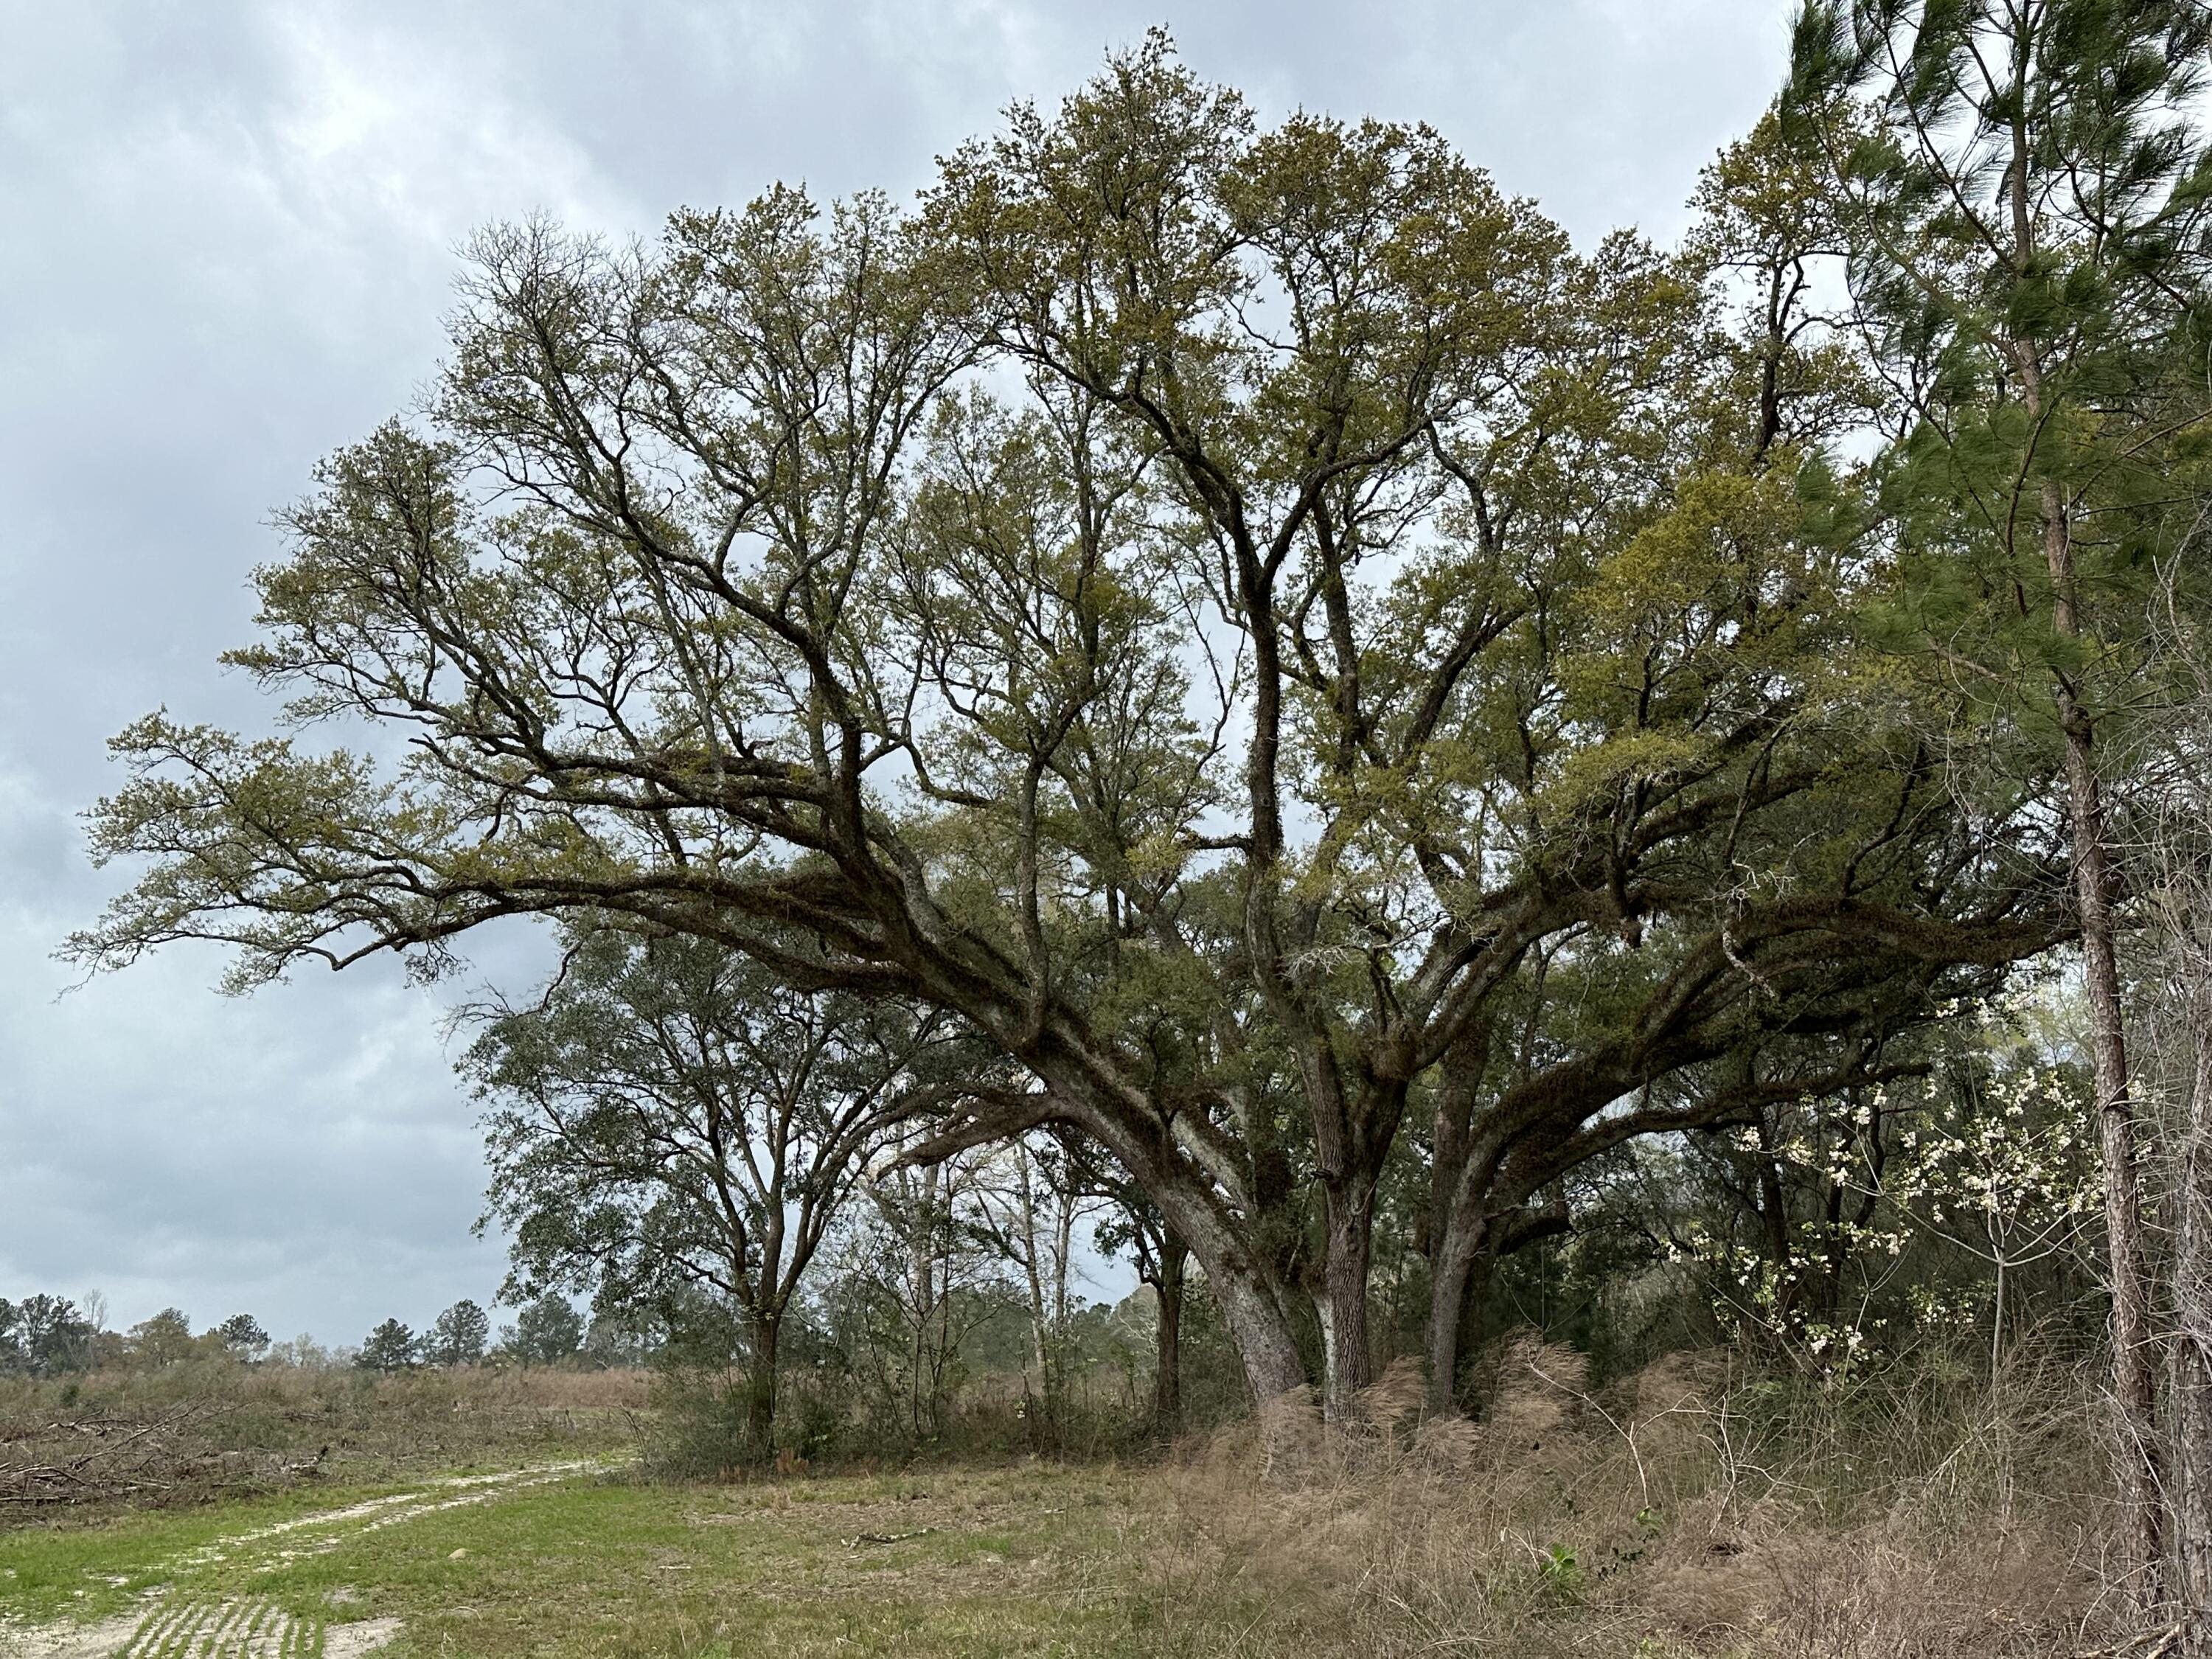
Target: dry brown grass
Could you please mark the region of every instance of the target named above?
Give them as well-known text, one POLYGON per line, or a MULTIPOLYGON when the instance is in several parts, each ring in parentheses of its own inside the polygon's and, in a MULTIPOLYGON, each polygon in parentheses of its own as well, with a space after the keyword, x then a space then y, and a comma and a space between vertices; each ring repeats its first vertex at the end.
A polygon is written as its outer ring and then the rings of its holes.
POLYGON ((362 1373, 198 1361, 159 1371, 113 1371, 46 1382, 0 1382, 0 1526, 124 1509, 194 1504, 311 1481, 362 1482, 622 1445, 635 1440, 648 1383, 643 1372, 471 1369, 379 1377, 362 1373))
POLYGON ((1673 1357, 1613 1389, 1589 1389, 1579 1356, 1522 1338, 1500 1347, 1484 1420, 1419 1421, 1418 1376, 1407 1366, 1385 1373, 1352 1424, 1324 1429, 1310 1398, 1273 1401, 1255 1423, 1214 1437, 1164 1474, 1172 1519, 1154 1553, 1165 1612, 1235 1632, 1224 1652, 1383 1656, 1453 1653, 1863 1659, 1986 1659, 2074 1653, 2100 1640, 2098 1563, 2105 1521, 2091 1389, 2070 1371, 1996 1392, 1902 1374, 1885 1381, 1821 1384, 1746 1376, 1723 1356, 1673 1357))
MULTIPOLYGON (((2100 1595, 2108 1512, 2092 1373, 2075 1363, 2025 1364, 1997 1389, 1933 1358, 1842 1381, 1778 1376, 1723 1354, 1674 1357, 1614 1387, 1593 1388, 1577 1356, 1522 1338, 1491 1353, 1483 1419, 1423 1419, 1419 1375, 1401 1363, 1369 1389, 1349 1422, 1325 1427, 1310 1396, 1285 1396, 1239 1427, 1188 1445, 1164 1468, 1077 1474, 1039 1465, 1010 1474, 1042 1525, 1066 1526, 1072 1480, 1103 1481, 1079 1501, 1100 1505, 1088 1549, 1056 1557, 1041 1587, 1088 1580, 1098 1604, 1127 1607, 1131 1626, 1100 1652, 1297 1656, 1297 1659, 1486 1653, 1528 1659, 1613 1655, 1661 1659, 2002 1659, 2093 1651, 2108 1644, 2100 1595)), ((210 1396, 219 1402, 177 1441, 176 1502, 197 1501, 225 1485, 377 1479, 598 1449, 632 1430, 645 1380, 632 1374, 494 1371, 389 1378, 231 1370, 226 1377, 115 1377, 62 1407, 52 1392, 0 1398, 0 1460, 27 1455, 45 1439, 85 1443, 82 1422, 120 1422, 210 1396), (331 1444, 319 1478, 270 1466, 331 1444)), ((842 1537, 951 1538, 966 1530, 911 1508, 913 1476, 871 1498, 884 1513, 838 1516, 842 1537)), ((824 1497, 793 1463, 759 1498, 776 1505, 824 1497)), ((1014 1504, 992 1526, 1011 1536, 1027 1530, 1014 1504)))

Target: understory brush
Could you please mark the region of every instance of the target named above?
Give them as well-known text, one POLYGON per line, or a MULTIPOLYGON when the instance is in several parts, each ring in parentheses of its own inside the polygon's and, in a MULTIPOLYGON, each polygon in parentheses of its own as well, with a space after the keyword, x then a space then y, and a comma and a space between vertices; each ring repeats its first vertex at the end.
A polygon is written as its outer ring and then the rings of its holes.
POLYGON ((1931 1352, 1859 1376, 1779 1374, 1724 1352, 1672 1356, 1602 1391, 1587 1387, 1582 1356, 1524 1336, 1500 1346, 1481 1419, 1420 1421, 1419 1374, 1401 1361, 1366 1392, 1351 1421, 1324 1426, 1310 1400, 1287 1395, 1163 1471, 1171 1520, 1151 1545, 1157 1620, 1242 1630, 1224 1651, 1387 1656, 1460 1652, 1776 1656, 1779 1659, 1986 1659, 2071 1653, 2102 1639, 2112 1517, 2093 1371, 2086 1364, 2024 1354, 1993 1385, 1931 1352))
MULTIPOLYGON (((994 1375, 975 1379, 923 1420, 854 1402, 848 1390, 788 1385, 777 1419, 775 1467, 781 1470, 956 1463, 994 1464, 1030 1456, 1079 1464, 1156 1455, 1161 1445, 1144 1412, 1115 1395, 1071 1389, 1049 1420, 1018 1377, 994 1375)), ((763 1473, 747 1467, 746 1443, 750 1383, 739 1367, 662 1367, 654 1373, 641 1440, 643 1464, 649 1475, 670 1480, 715 1480, 763 1473)))
MULTIPOLYGON (((1169 1438, 1157 1414, 1152 1352, 1152 1292, 1145 1288, 1117 1307, 1088 1309, 1054 1355, 1054 1387, 1040 1386, 1033 1333, 1016 1309, 959 1308, 961 1339, 936 1349, 908 1327, 867 1336, 805 1324, 786 1334, 787 1362, 778 1372, 772 1441, 775 1461, 787 1470, 798 1461, 820 1469, 1034 1457, 1076 1462, 1155 1457, 1169 1438)), ((743 1343, 684 1340, 666 1345, 654 1358, 643 1449, 648 1471, 674 1480, 724 1479, 761 1462, 750 1443, 751 1381, 743 1343)), ((1200 1285, 1182 1299, 1178 1420, 1186 1431, 1203 1432, 1249 1415, 1250 1400, 1225 1322, 1200 1285)))

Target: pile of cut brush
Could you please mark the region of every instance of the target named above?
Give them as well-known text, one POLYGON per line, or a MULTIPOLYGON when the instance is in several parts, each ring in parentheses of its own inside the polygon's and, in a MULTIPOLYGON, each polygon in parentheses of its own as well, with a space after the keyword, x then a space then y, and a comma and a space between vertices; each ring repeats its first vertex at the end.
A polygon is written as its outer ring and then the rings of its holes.
POLYGON ((221 1489, 270 1485, 314 1473, 320 1458, 298 1463, 274 1455, 218 1448, 210 1443, 208 1430, 226 1407, 213 1401, 191 1401, 149 1418, 91 1414, 0 1426, 0 1514, 62 1506, 119 1502, 150 1505, 198 1499, 221 1489))

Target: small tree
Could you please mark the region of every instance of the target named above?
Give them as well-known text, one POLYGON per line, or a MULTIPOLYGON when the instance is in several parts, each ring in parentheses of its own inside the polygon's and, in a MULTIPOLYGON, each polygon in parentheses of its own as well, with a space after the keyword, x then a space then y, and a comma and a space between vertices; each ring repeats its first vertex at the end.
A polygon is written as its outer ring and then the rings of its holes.
POLYGON ((514 1238, 511 1296, 566 1288, 589 1292, 603 1312, 696 1309, 701 1297, 729 1305, 742 1328, 748 1458, 770 1455, 781 1332, 829 1228, 898 1108, 909 1062, 928 1033, 900 1010, 787 986, 760 965, 710 943, 674 937, 640 942, 613 931, 576 934, 559 977, 534 1006, 495 1009, 465 1062, 485 1101, 490 1213, 514 1238))
POLYGON ((413 1368, 418 1361, 419 1343, 410 1329, 395 1318, 388 1318, 376 1328, 364 1341, 356 1362, 362 1368, 389 1375, 413 1368))
POLYGON ((660 1345, 665 1326, 652 1314, 635 1310, 617 1310, 592 1315, 579 1353, 585 1369, 599 1370, 639 1367, 647 1362, 660 1345))
POLYGON ((463 1298, 441 1314, 427 1334, 422 1344, 424 1357, 431 1363, 447 1367, 476 1364, 483 1358, 489 1336, 490 1322, 487 1313, 471 1299, 463 1298))
POLYGON ((1074 1159, 1055 1142, 1036 1136, 1015 1141, 1010 1147, 981 1163, 972 1194, 972 1228, 994 1252, 1018 1270, 1025 1297, 1033 1363, 1040 1395, 1032 1430, 1041 1428, 1045 1449, 1057 1451, 1066 1428, 1069 1350, 1072 1346, 1072 1282, 1075 1277, 1074 1247, 1077 1224, 1103 1202, 1074 1159))
POLYGON ((128 1352, 142 1363, 154 1369, 164 1369, 191 1358, 196 1349, 188 1319, 182 1310, 171 1306, 132 1327, 128 1334, 128 1352))
POLYGON ((274 1343, 269 1355, 269 1363, 302 1370, 320 1371, 331 1369, 337 1361, 331 1350, 316 1341, 310 1333, 302 1332, 289 1340, 274 1343))
POLYGON ((1141 1282, 1154 1292, 1153 1426, 1158 1434, 1172 1439, 1182 1429, 1182 1331, 1188 1284, 1188 1247, 1133 1182, 1093 1160, 1089 1170, 1098 1192, 1114 1205, 1114 1212, 1094 1229, 1094 1241, 1102 1252, 1127 1255, 1141 1282))
POLYGON ((962 1356, 971 1335, 1003 1304, 1002 1262, 982 1242, 974 1222, 976 1169, 986 1155, 969 1152, 920 1164, 898 1158, 870 1175, 864 1184, 870 1207, 843 1229, 836 1271, 829 1277, 825 1310, 834 1340, 839 1341, 886 1425, 921 1442, 940 1435, 963 1370, 962 1356))
POLYGON ((525 1364, 556 1364, 575 1355, 586 1334, 583 1321, 571 1304, 561 1296, 547 1293, 522 1307, 505 1345, 525 1364))
POLYGON ((271 1343, 270 1335, 250 1314, 239 1313, 226 1320, 211 1333, 233 1358, 249 1363, 259 1360, 268 1351, 271 1343))

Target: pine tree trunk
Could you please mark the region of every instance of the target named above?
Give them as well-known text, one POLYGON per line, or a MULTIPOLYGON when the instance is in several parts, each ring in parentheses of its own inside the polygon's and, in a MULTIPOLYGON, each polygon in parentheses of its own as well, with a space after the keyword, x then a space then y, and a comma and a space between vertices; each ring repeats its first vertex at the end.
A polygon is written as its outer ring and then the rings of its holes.
POLYGON ((2182 1604, 2183 1652, 2191 1659, 2212 1656, 2212 994, 2201 987, 2191 1026, 2195 1062, 2185 1123, 2173 1266, 2175 1335, 2171 1360, 2177 1492, 2173 1511, 2179 1583, 2173 1587, 2182 1604))
MULTIPOLYGON (((2132 1601, 2145 1613, 2159 1606, 2165 1541, 2164 1507, 2142 1223, 2136 1115, 2132 1101, 2102 798, 2092 750, 2093 725, 2071 687, 2062 680, 2056 694, 2064 738, 2073 878, 2080 926, 2103 1167, 2112 1298, 2112 1380, 2118 1440, 2117 1463, 2132 1601)), ((2054 629, 2065 638, 2081 635, 2068 516, 2057 484, 2046 481, 2040 491, 2045 558, 2054 588, 2054 629)))
POLYGON ((2160 1571, 2164 1550, 2164 1501, 2142 1220, 2136 1116, 2132 1100, 2099 801, 2086 742, 2069 736, 2068 771, 2072 793, 2075 871, 2106 1194, 2105 1206, 2112 1297, 2112 1386, 2117 1411, 2118 1473, 2134 1602, 2146 1613, 2161 1605, 2160 1571))

